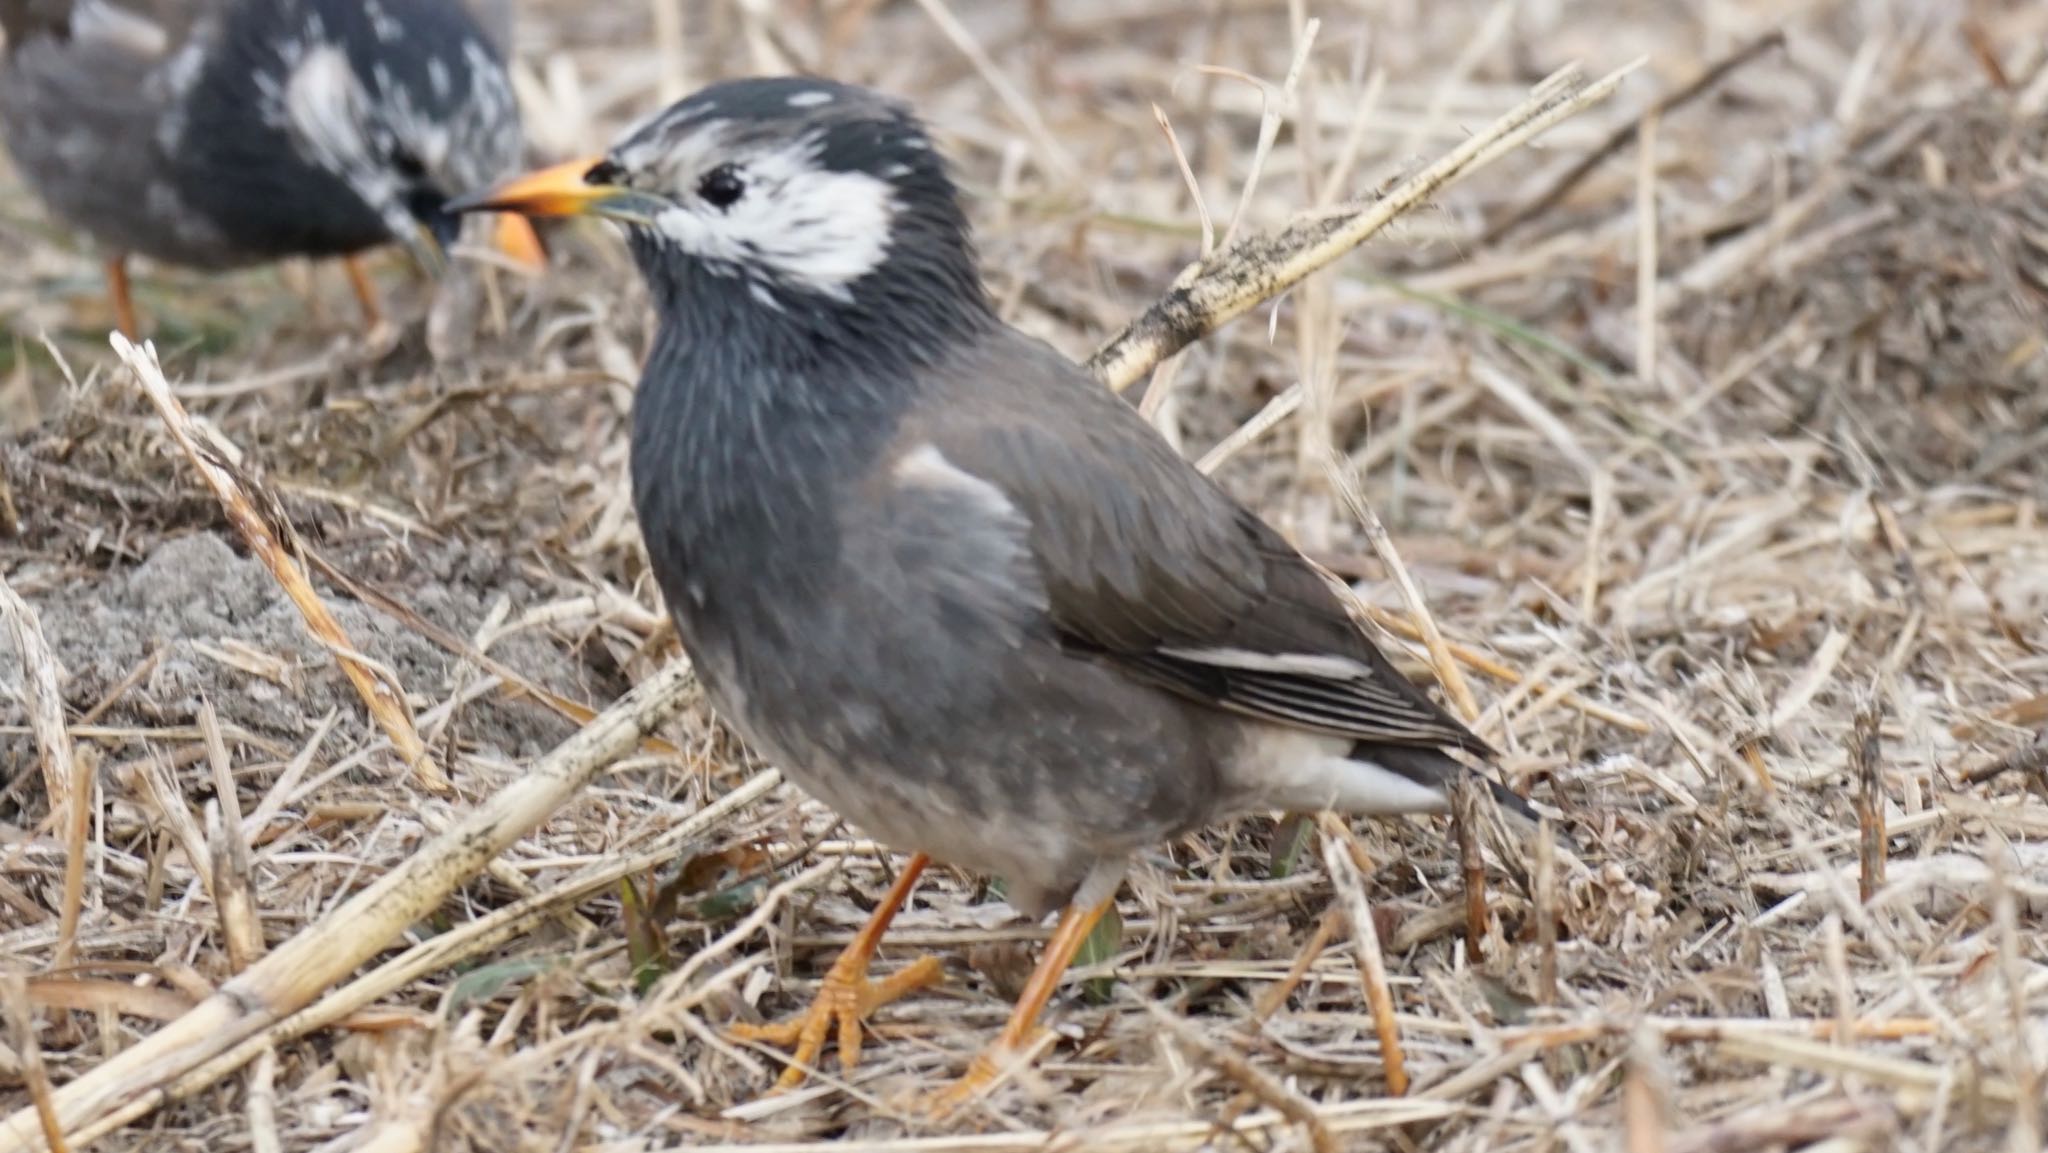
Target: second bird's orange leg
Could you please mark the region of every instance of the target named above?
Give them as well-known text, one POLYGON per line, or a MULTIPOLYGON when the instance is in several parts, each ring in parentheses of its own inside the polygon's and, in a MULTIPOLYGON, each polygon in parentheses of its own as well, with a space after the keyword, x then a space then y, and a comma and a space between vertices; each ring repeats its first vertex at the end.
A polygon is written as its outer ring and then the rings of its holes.
POLYGON ((995 1081, 1009 1063, 1028 1048, 1036 1035, 1038 1019, 1083 944, 1114 902, 1114 896, 1086 910, 1070 904, 1064 908, 1057 926, 998 1040, 976 1056, 963 1077, 928 1100, 928 1111, 939 1118, 945 1116, 995 1081))
POLYGON ((942 962, 936 957, 926 957, 875 984, 867 979, 867 969, 888 926, 909 896, 930 858, 920 852, 911 858, 858 935, 836 959, 807 1012, 791 1020, 769 1025, 736 1025, 731 1031, 738 1038, 793 1047, 790 1062, 770 1092, 786 1091, 803 1082, 836 1027, 841 1068, 850 1070, 858 1063, 863 1019, 872 1011, 915 990, 938 983, 942 977, 942 962))
POLYGON ((119 331, 131 341, 138 339, 138 327, 127 269, 125 256, 114 256, 105 261, 105 273, 119 331))
POLYGON ((382 313, 376 288, 359 256, 350 255, 343 258, 344 267, 352 290, 362 311, 365 330, 376 328, 382 322, 382 313))

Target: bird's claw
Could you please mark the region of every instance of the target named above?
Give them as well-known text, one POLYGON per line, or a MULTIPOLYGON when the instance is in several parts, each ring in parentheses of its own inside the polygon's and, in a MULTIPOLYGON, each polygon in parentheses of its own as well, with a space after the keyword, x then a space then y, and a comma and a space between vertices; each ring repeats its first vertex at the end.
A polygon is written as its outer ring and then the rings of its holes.
POLYGON ((898 1103, 904 1112, 921 1112, 933 1123, 946 1120, 962 1107, 981 1096, 1018 1062, 1026 1059, 1049 1031, 1039 1027, 1026 1043, 1015 1048, 998 1043, 990 1046, 977 1053, 962 1076, 941 1090, 909 1096, 898 1103))
POLYGON ((758 1025, 741 1024, 730 1027, 734 1038, 792 1048, 789 1063, 769 1093, 785 1092, 801 1084, 816 1063, 828 1039, 836 1033, 841 1069, 849 1072, 859 1061, 863 1020, 876 1009, 915 990, 941 982, 944 968, 938 957, 926 957, 876 983, 866 978, 867 958, 842 956, 828 973, 808 1010, 789 1020, 758 1025))

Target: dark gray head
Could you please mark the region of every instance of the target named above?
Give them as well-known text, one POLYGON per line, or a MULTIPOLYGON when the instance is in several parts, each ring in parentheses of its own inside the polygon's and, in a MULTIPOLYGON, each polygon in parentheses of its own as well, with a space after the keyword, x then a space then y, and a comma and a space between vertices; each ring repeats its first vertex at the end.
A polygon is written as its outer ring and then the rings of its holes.
POLYGON ((520 161, 522 138, 516 101, 499 51, 461 0, 235 0, 224 12, 218 34, 187 45, 193 77, 188 98, 165 124, 166 149, 190 176, 183 191, 195 201, 236 217, 239 233, 275 236, 278 248, 300 251, 348 251, 389 236, 430 257, 422 231, 444 246, 455 236, 457 221, 445 203, 509 174, 520 161), (319 194, 338 180, 354 197, 319 194))
POLYGON ((917 119, 901 104, 869 90, 810 77, 742 79, 711 86, 667 108, 627 132, 604 156, 526 177, 458 205, 550 215, 594 213, 620 221, 667 324, 710 338, 739 327, 801 330, 810 339, 875 346, 907 343, 909 355, 984 324, 991 315, 978 275, 969 229, 944 160, 917 119))

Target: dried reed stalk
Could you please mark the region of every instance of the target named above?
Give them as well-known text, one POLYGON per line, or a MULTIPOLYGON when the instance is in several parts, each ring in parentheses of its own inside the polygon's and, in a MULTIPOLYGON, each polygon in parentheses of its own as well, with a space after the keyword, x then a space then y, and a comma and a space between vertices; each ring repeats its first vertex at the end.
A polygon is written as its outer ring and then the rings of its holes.
POLYGON ((1379 1041, 1388 1096, 1405 1096, 1409 1083, 1405 1065, 1405 1058, 1377 931, 1364 890, 1364 880, 1346 847, 1351 838, 1349 829, 1332 816, 1324 814, 1324 861, 1351 923, 1358 966, 1379 1041))
POLYGON ((73 779, 70 791, 71 801, 66 814, 65 839, 66 846, 58 942, 53 955, 52 967, 60 971, 69 968, 75 959, 77 934, 83 908, 87 867, 87 843, 95 807, 95 786, 99 757, 97 747, 88 745, 77 750, 73 760, 73 779))
POLYGON ((1668 1113, 1668 1087, 1659 1067, 1659 1039, 1653 1031, 1639 1030, 1632 1036, 1625 1064, 1622 1102, 1625 1153, 1664 1153, 1668 1113))
POLYGON ((4 1011, 10 1037, 21 1067, 21 1075, 30 1094, 31 1106, 9 1119, 9 1126, 26 1132, 30 1123, 35 1124, 51 1153, 69 1153, 54 1101, 55 1095, 37 1037, 25 979, 18 974, 0 975, 0 1011, 4 1011))
POLYGON ((1334 1137, 1322 1120, 1314 1104, 1234 1051, 1205 1037, 1196 1029, 1154 1003, 1146 1002, 1144 1006, 1156 1024, 1193 1052, 1198 1059, 1243 1088, 1246 1094, 1307 1130, 1314 1153, 1336 1153, 1337 1147, 1334 1137))
POLYGON ((1859 896, 1866 904, 1884 886, 1887 848, 1880 739, 1881 699, 1874 694, 1857 709, 1851 736, 1849 759, 1858 783, 1856 806, 1859 828, 1859 896))
POLYGON ((1556 1006, 1558 989, 1557 937, 1559 909, 1554 829, 1548 817, 1539 821, 1534 854, 1535 914, 1537 923, 1538 969, 1535 999, 1545 1007, 1556 1006))
MULTIPOLYGON (((635 853, 621 855, 590 868, 543 893, 496 910, 419 943, 187 1073, 147 1097, 129 1103, 77 1132, 89 1141, 128 1124, 169 1103, 200 1093, 276 1046, 337 1023, 426 976, 488 952, 525 933, 560 910, 616 885, 619 880, 675 859, 681 846, 768 794, 781 782, 780 773, 766 769, 668 830, 635 853)), ((659 702, 649 702, 649 710, 662 707, 659 702)))
MULTIPOLYGON (((540 823, 606 765, 625 754, 680 706, 694 678, 685 666, 664 667, 534 765, 527 775, 501 790, 410 857, 238 975, 180 1019, 55 1091, 52 1102, 63 1131, 73 1133, 132 1103, 142 1103, 144 1113, 160 1104, 165 1087, 307 1004, 425 916, 506 847, 540 823)), ((0 1125, 0 1153, 21 1153, 49 1148, 35 1133, 34 1112, 25 1110, 0 1125)))
POLYGON ((60 665, 42 633, 40 622, 32 607, 13 590, 4 575, 0 575, 0 616, 4 616, 12 630, 23 665, 23 689, 52 820, 62 823, 69 804, 73 773, 73 748, 64 715, 64 703, 60 683, 60 665))
POLYGON ((1476 961, 1484 957, 1489 918, 1486 897, 1486 872, 1480 845, 1482 822, 1480 791, 1475 780, 1468 775, 1461 775, 1451 789, 1453 826, 1458 849, 1464 901, 1466 943, 1469 958, 1476 961))
POLYGON ((1186 270, 1169 292, 1092 355, 1085 366, 1113 389, 1122 391, 1156 364, 1345 255, 1390 223, 1446 187, 1613 93, 1623 78, 1642 65, 1638 60, 1588 85, 1573 64, 1544 79, 1521 104, 1445 156, 1371 203, 1303 213, 1279 233, 1246 236, 1186 270))
POLYGON ((167 385, 151 342, 138 347, 116 332, 109 341, 159 413, 169 432, 202 476, 243 540, 264 564, 305 620, 309 630, 330 652, 401 759, 422 786, 444 794, 452 787, 421 741, 405 705, 403 689, 389 670, 375 668, 354 646, 313 587, 297 536, 274 495, 208 442, 167 385))
POLYGON ((231 762, 211 700, 203 703, 197 718, 211 766, 218 814, 216 826, 208 838, 214 876, 212 888, 231 971, 240 973, 262 956, 265 946, 252 877, 248 842, 243 830, 241 809, 231 762))

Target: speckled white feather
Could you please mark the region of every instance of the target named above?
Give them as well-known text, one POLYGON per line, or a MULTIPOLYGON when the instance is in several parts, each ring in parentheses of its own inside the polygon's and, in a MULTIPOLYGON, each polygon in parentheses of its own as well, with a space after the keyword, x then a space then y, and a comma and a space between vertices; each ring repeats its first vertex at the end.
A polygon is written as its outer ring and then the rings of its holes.
POLYGON ((343 48, 323 43, 306 51, 285 79, 278 101, 283 118, 309 159, 333 171, 344 172, 369 166, 361 125, 364 94, 343 48))

